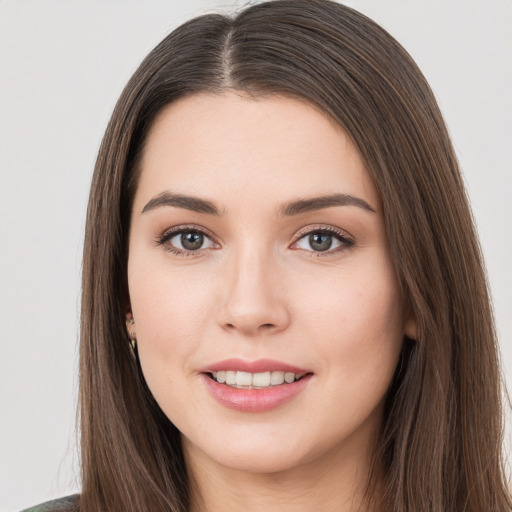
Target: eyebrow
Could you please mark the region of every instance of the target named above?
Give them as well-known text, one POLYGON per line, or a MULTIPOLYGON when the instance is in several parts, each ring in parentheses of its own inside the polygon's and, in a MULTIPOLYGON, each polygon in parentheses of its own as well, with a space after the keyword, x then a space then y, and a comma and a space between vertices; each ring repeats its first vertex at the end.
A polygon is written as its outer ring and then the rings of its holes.
POLYGON ((150 200, 144 207, 141 214, 159 207, 166 206, 181 208, 197 212, 211 215, 220 216, 221 213, 217 207, 210 201, 196 197, 179 194, 175 194, 168 191, 164 191, 150 200))
MULTIPOLYGON (((376 211, 372 206, 362 199, 348 194, 332 194, 294 201, 284 205, 278 209, 279 215, 283 217, 293 216, 337 206, 355 206, 370 212, 375 213, 376 211)), ((142 213, 164 206, 168 206, 185 209, 199 213, 217 216, 221 216, 224 213, 211 201, 192 196, 171 193, 170 191, 164 191, 150 200, 142 209, 142 213)))
POLYGON ((362 199, 348 194, 334 194, 330 195, 316 197, 294 201, 283 206, 280 210, 280 214, 283 216, 292 216, 323 209, 338 206, 354 206, 359 207, 367 211, 375 213, 376 211, 372 206, 362 199))

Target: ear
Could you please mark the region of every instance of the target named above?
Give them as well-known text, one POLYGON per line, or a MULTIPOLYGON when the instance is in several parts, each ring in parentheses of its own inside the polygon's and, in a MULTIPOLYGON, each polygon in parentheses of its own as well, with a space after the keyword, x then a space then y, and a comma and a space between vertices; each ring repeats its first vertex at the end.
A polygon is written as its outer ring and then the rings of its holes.
POLYGON ((131 339, 135 334, 135 322, 132 315, 131 311, 130 311, 126 313, 126 324, 127 332, 131 339))
POLYGON ((409 314, 405 322, 404 329, 404 333, 406 337, 412 340, 417 340, 417 328, 416 321, 412 314, 409 314))

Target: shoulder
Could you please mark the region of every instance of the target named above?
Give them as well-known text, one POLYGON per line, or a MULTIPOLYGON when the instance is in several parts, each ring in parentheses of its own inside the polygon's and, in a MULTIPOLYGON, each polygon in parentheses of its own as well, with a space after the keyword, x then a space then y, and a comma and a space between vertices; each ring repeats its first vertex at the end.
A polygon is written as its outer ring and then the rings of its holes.
POLYGON ((79 494, 69 496, 46 502, 24 510, 22 512, 69 512, 73 511, 78 510, 79 494))

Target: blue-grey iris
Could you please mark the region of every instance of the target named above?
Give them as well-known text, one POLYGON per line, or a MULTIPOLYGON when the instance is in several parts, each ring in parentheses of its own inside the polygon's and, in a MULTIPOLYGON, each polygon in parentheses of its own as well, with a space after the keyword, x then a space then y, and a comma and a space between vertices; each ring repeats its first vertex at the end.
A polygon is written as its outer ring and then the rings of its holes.
POLYGON ((326 251, 331 247, 332 243, 332 236, 324 233, 314 233, 309 236, 309 243, 312 249, 316 251, 326 251))

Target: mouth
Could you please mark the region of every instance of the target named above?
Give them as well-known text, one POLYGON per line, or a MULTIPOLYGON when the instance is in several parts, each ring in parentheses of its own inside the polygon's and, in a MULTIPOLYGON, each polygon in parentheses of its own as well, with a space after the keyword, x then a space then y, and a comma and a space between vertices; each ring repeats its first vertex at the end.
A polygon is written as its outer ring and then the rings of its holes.
POLYGON ((267 371, 255 373, 237 370, 220 370, 209 372, 206 375, 216 382, 237 389, 264 389, 287 384, 291 384, 300 380, 309 373, 299 373, 280 371, 267 371))
POLYGON ((223 406, 241 412, 257 413, 269 411, 295 399, 307 389, 314 375, 312 371, 275 360, 265 359, 248 361, 236 358, 218 362, 201 369, 199 373, 202 377, 208 391, 213 398, 223 406))

